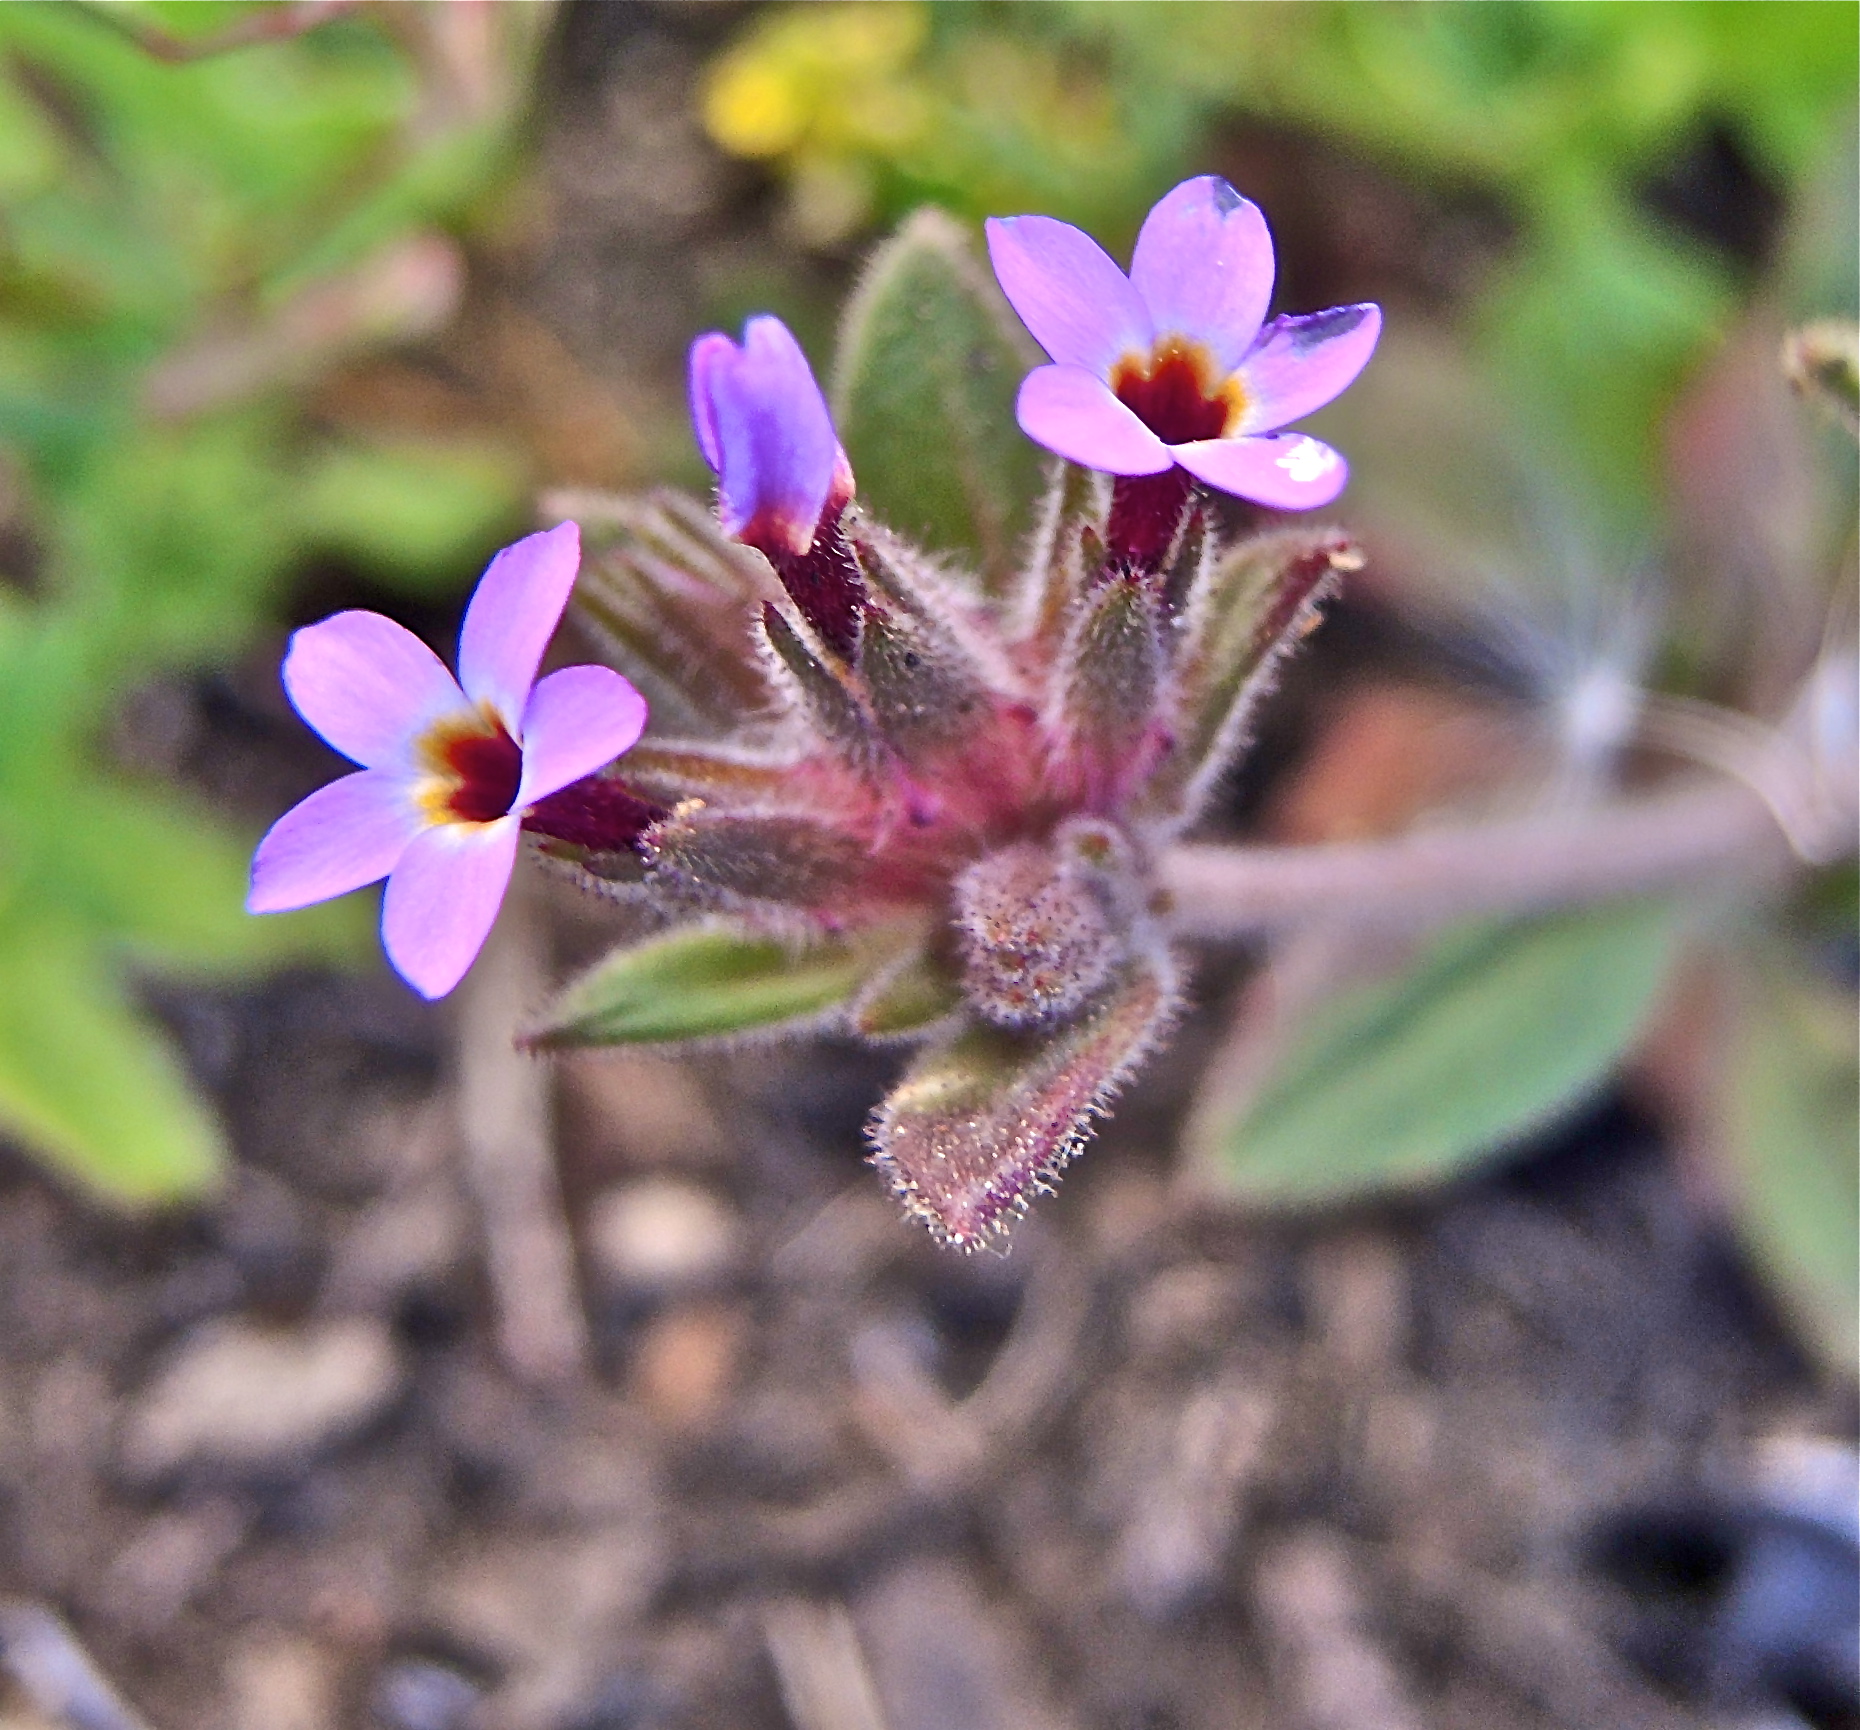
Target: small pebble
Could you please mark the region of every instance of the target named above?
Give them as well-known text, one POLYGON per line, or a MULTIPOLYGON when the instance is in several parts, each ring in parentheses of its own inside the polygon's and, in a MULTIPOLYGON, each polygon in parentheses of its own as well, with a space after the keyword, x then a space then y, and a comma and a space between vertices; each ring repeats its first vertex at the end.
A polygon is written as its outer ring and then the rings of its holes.
POLYGON ((681 1430, 704 1426, 719 1416, 726 1405, 745 1342, 745 1318, 734 1308, 710 1303, 679 1306, 655 1318, 643 1329, 634 1356, 632 1384, 633 1393, 659 1420, 681 1430))
POLYGON ((594 1264, 605 1277, 619 1286, 656 1290, 687 1288, 714 1280, 727 1270, 737 1255, 739 1231, 733 1214, 707 1190, 675 1178, 650 1178, 608 1190, 593 1200, 588 1221, 588 1248, 594 1264))
POLYGON ((353 1435, 384 1411, 399 1389, 402 1371, 388 1330, 377 1319, 352 1317, 282 1332, 242 1322, 215 1323, 196 1329, 178 1353, 133 1402, 122 1433, 121 1462, 130 1476, 147 1481, 195 1465, 234 1472, 263 1472, 302 1467, 323 1449, 353 1435))
POLYGON ((372 1714, 383 1730, 463 1730, 481 1697, 481 1688, 457 1671, 435 1661, 407 1658, 388 1665, 379 1675, 371 1697, 372 1714))

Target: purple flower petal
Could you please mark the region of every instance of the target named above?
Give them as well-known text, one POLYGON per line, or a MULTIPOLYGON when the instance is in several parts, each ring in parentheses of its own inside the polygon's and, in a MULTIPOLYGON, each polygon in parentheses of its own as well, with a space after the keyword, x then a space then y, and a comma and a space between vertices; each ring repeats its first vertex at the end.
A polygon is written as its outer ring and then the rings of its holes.
POLYGON ((277 821, 261 842, 253 860, 247 910, 253 913, 285 912, 344 894, 387 876, 424 825, 407 776, 378 768, 348 775, 312 793, 277 821))
POLYGON ((578 570, 580 554, 579 525, 569 520, 550 530, 533 534, 501 550, 492 560, 467 607, 459 644, 459 681, 471 702, 491 705, 511 735, 517 736, 538 666, 568 602, 578 570))
POLYGON ((425 830, 408 846, 390 876, 383 902, 382 936, 390 961, 413 988, 429 999, 444 996, 454 988, 475 959, 491 929, 511 877, 521 834, 519 818, 511 816, 486 824, 441 823, 425 830))
POLYGON ((1347 479, 1347 463, 1333 448, 1303 434, 1279 433, 1267 436, 1199 441, 1170 447, 1177 462, 1209 486, 1278 510, 1309 510, 1327 505, 1339 495, 1347 479))
POLYGON ((1281 316, 1268 325, 1236 369, 1247 399, 1242 431, 1249 434, 1274 430, 1315 411, 1335 398, 1356 378, 1374 351, 1381 327, 1381 312, 1372 302, 1307 314, 1281 316))
POLYGON ((1274 279, 1274 255, 1270 234, 1261 211, 1218 176, 1201 176, 1178 185, 1153 207, 1138 236, 1132 264, 1131 280, 1142 297, 1158 337, 1178 334, 1206 345, 1224 371, 1231 370, 1257 336, 1269 305, 1274 279))
POLYGON ((1155 333, 1141 296, 1105 251, 1081 230, 1049 217, 1032 215, 990 220, 985 224, 991 263, 1002 290, 1031 333, 1056 364, 1081 367, 1105 379, 1117 361, 1129 353, 1148 354, 1155 333))
POLYGON ((401 626, 378 614, 351 609, 294 632, 281 672, 288 696, 302 718, 339 752, 370 769, 405 764, 412 740, 440 715, 467 707, 457 682, 430 648, 401 626))
POLYGON ((738 352, 735 344, 722 332, 710 332, 692 342, 688 357, 688 398, 695 438, 705 462, 713 472, 720 472, 723 465, 722 447, 719 440, 714 406, 719 368, 726 369, 738 352))
POLYGON ((850 497, 850 478, 825 399, 796 340, 780 320, 766 315, 748 320, 741 350, 719 334, 700 338, 691 351, 689 381, 698 443, 719 476, 718 521, 726 534, 767 551, 800 556, 808 551, 830 494, 837 489, 850 497))
POLYGON ((603 666, 581 665, 556 671, 540 681, 533 690, 523 718, 523 772, 514 807, 519 811, 606 765, 634 744, 644 729, 648 710, 643 696, 620 674, 603 666))
POLYGON ((1036 369, 1023 380, 1017 401, 1017 417, 1022 430, 1039 444, 1081 465, 1122 476, 1161 473, 1174 465, 1168 448, 1097 376, 1076 366, 1051 365, 1036 369))

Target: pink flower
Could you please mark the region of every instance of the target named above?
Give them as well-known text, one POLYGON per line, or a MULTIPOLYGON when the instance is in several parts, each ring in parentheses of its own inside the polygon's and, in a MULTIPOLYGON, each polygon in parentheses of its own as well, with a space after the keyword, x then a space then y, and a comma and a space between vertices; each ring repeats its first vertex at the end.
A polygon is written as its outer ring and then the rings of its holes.
POLYGON ((1342 490, 1348 471, 1341 454, 1315 438, 1278 430, 1336 398, 1366 365, 1380 333, 1380 309, 1370 302, 1264 322, 1275 277, 1272 242, 1260 210, 1217 176, 1182 182, 1152 209, 1139 234, 1128 278, 1089 235, 1043 215, 989 220, 990 261, 1006 296, 1054 363, 1029 373, 1018 397, 1018 421, 1027 435, 1070 461, 1121 476, 1159 475, 1178 465, 1209 486, 1276 509, 1301 510, 1327 505, 1342 490))
POLYGON ((363 767, 308 796, 273 825, 255 854, 247 909, 257 914, 299 908, 387 878, 382 917, 383 944, 393 965, 424 997, 443 997, 461 980, 489 933, 512 873, 524 821, 556 796, 580 819, 631 796, 606 781, 583 781, 635 743, 646 723, 646 702, 624 677, 602 666, 573 666, 536 680, 536 671, 569 597, 579 566, 579 527, 569 522, 503 549, 491 562, 468 607, 460 637, 457 680, 427 646, 401 626, 373 612, 349 610, 294 633, 283 667, 284 686, 301 717, 337 750, 363 767))

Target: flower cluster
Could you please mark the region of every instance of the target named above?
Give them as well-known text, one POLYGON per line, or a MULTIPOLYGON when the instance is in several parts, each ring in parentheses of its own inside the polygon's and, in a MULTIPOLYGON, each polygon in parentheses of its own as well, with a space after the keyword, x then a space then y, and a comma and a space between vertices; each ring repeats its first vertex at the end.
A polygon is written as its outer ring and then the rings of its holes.
POLYGON ((1020 427, 1061 458, 1016 584, 991 594, 862 510, 827 403, 794 337, 773 317, 695 342, 688 369, 695 437, 718 482, 714 515, 673 495, 585 503, 577 512, 596 549, 577 593, 586 622, 630 676, 592 666, 534 676, 576 576, 577 526, 570 522, 499 554, 467 613, 456 682, 424 645, 374 615, 344 614, 298 634, 286 663, 286 688, 309 723, 363 768, 289 812, 263 843, 254 867, 253 908, 290 907, 388 876, 383 935, 394 965, 430 996, 456 983, 487 931, 524 830, 559 871, 634 910, 635 934, 566 990, 527 1036, 536 1047, 736 1035, 828 1024, 921 1048, 872 1126, 874 1158, 909 1208, 945 1240, 968 1247, 998 1235, 1052 1177, 1178 1010, 1181 972, 1151 869, 1158 848, 1195 819, 1245 739, 1253 707, 1354 551, 1336 531, 1282 526, 1225 541, 1204 487, 1283 511, 1328 504, 1344 484, 1344 460, 1320 441, 1280 429, 1343 390, 1368 359, 1380 325, 1373 305, 1266 321, 1274 261, 1261 213, 1217 179, 1178 186, 1149 215, 1128 277, 1083 233, 1040 216, 990 222, 988 244, 1001 289, 1051 359, 1020 385, 1020 427))

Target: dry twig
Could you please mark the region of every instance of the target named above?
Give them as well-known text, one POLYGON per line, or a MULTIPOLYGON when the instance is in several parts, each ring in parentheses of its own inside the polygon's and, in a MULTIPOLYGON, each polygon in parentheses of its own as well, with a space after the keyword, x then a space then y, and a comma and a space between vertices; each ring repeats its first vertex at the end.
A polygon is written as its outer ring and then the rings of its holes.
POLYGON ((546 990, 539 923, 522 890, 514 885, 492 934, 461 992, 459 1103, 467 1176, 482 1216, 501 1355, 522 1380, 543 1383, 568 1379, 584 1371, 588 1353, 587 1329, 576 1286, 574 1259, 554 1162, 549 1071, 516 1050, 516 1031, 523 1014, 546 990))

